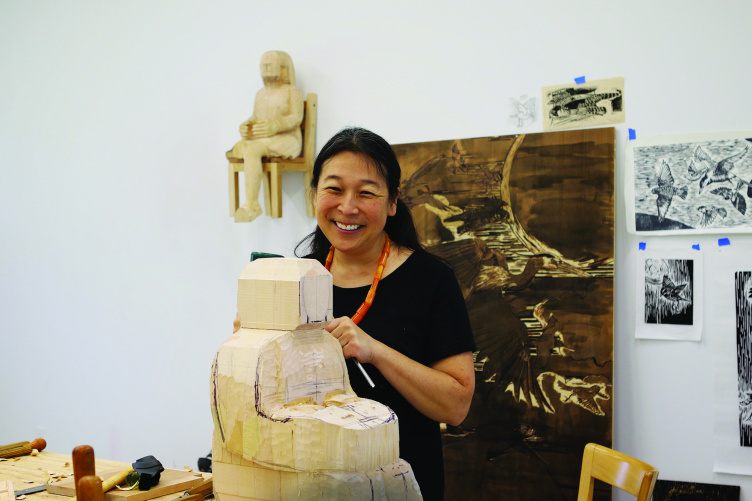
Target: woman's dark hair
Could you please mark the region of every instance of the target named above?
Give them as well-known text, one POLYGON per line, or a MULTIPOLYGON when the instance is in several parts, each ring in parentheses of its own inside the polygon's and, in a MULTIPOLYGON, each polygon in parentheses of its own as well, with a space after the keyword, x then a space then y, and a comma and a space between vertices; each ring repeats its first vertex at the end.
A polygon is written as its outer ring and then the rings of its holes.
MULTIPOLYGON (((320 178, 323 166, 329 159, 343 152, 349 152, 361 155, 371 161, 373 166, 387 183, 389 198, 397 203, 395 216, 387 216, 385 230, 391 240, 397 244, 415 251, 423 250, 417 234, 410 210, 403 201, 398 198, 401 178, 401 169, 393 149, 382 137, 368 130, 357 127, 347 127, 335 134, 322 148, 314 162, 310 188, 314 194, 320 178)), ((309 253, 315 258, 323 260, 332 245, 318 226, 296 246, 295 255, 308 242, 309 253)))

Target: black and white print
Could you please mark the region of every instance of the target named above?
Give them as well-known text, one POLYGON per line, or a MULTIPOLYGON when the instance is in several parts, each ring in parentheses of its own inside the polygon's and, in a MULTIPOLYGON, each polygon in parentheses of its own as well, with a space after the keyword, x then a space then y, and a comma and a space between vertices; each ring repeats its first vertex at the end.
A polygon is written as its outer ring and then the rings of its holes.
POLYGON ((630 228, 637 232, 656 232, 662 234, 711 233, 731 230, 737 232, 752 232, 752 209, 747 211, 752 195, 752 132, 744 134, 734 133, 715 139, 682 140, 681 136, 673 140, 662 141, 658 138, 649 138, 646 142, 655 144, 642 145, 636 142, 631 150, 631 161, 627 160, 627 167, 632 167, 633 178, 627 185, 634 190, 631 197, 628 192, 628 200, 635 200, 630 208, 630 228))
POLYGON ((645 323, 656 324, 693 325, 693 297, 694 261, 686 259, 645 259, 645 323))
POLYGON ((737 362, 738 378, 740 445, 744 447, 752 447, 752 317, 752 271, 740 271, 735 274, 736 335, 737 345, 737 362))
POLYGON ((569 84, 550 86, 542 88, 543 120, 544 130, 550 130, 586 127, 597 125, 620 123, 625 122, 624 99, 624 81, 622 77, 593 81, 581 84, 569 84))
POLYGON ((740 501, 740 486, 679 481, 663 480, 659 478, 656 482, 653 494, 653 501, 696 501, 701 500, 724 501, 740 501))

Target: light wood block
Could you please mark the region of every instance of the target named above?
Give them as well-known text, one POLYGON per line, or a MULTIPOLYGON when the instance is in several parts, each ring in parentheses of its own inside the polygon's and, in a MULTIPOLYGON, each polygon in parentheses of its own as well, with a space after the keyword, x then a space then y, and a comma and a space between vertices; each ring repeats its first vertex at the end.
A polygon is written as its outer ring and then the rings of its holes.
POLYGON ((238 288, 238 306, 242 327, 219 347, 214 360, 210 385, 212 414, 215 426, 213 438, 213 474, 215 495, 223 501, 294 499, 346 499, 350 500, 372 499, 420 499, 420 491, 409 464, 399 459, 399 429, 396 415, 386 405, 356 396, 352 390, 340 344, 317 319, 331 320, 332 285, 331 274, 316 260, 268 258, 252 261, 241 273, 238 288))
POLYGON ((238 310, 241 320, 241 327, 251 329, 293 330, 301 324, 328 321, 332 319, 333 310, 331 294, 332 277, 318 261, 306 259, 264 258, 250 262, 240 275, 238 282, 238 310))
MULTIPOLYGON (((183 470, 165 469, 160 475, 159 483, 147 491, 141 491, 137 489, 127 491, 111 490, 104 494, 104 501, 144 501, 165 495, 183 491, 201 483, 203 479, 200 473, 187 472, 183 470)), ((54 494, 71 497, 75 496, 75 490, 74 477, 70 477, 64 480, 48 485, 47 492, 54 494)), ((108 479, 123 470, 119 468, 95 472, 97 476, 108 479)))
POLYGON ((213 455, 213 473, 215 497, 220 501, 275 500, 308 500, 312 499, 331 500, 381 500, 390 501, 423 499, 408 462, 400 460, 380 468, 365 472, 341 471, 332 470, 311 472, 293 471, 264 466, 256 463, 232 458, 233 454, 225 452, 213 455))
POLYGON ((15 498, 13 482, 9 480, 5 481, 0 481, 0 501, 15 501, 15 498))

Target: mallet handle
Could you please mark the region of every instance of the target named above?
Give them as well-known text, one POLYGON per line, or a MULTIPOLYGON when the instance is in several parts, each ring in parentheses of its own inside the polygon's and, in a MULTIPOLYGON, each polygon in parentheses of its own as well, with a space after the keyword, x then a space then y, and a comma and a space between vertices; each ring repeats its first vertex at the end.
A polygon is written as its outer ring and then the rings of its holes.
POLYGON ((102 487, 102 482, 100 478, 93 475, 88 475, 81 478, 78 482, 77 486, 80 493, 80 499, 83 501, 103 501, 104 497, 104 493, 102 487))
POLYGON ((135 471, 132 466, 128 468, 105 480, 102 484, 103 493, 113 489, 117 485, 125 481, 128 474, 135 471))
POLYGON ((74 448, 72 452, 72 457, 75 489, 76 497, 82 497, 79 484, 82 479, 87 476, 95 476, 95 457, 93 448, 88 445, 82 445, 74 448))
POLYGON ((39 438, 31 442, 20 442, 2 446, 0 446, 0 458, 14 457, 29 454, 31 453, 33 449, 42 450, 46 447, 46 440, 39 438))
MULTIPOLYGON (((102 482, 102 492, 105 493, 124 481, 125 481, 128 474, 135 471, 132 466, 118 473, 102 482)), ((70 501, 77 501, 77 497, 73 497, 70 501)))

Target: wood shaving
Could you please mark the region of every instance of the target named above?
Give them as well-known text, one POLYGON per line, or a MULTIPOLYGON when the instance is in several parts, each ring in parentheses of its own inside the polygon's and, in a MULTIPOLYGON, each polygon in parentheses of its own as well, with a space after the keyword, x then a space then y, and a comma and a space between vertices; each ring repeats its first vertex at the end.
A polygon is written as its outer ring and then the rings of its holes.
POLYGON ((21 495, 14 498, 17 500, 22 500, 26 498, 26 495, 21 495))
POLYGON ((25 483, 33 483, 33 481, 31 480, 21 480, 25 483))
POLYGON ((30 454, 32 456, 37 456, 39 455, 39 451, 36 449, 32 449, 32 450, 30 454))
POLYGON ((193 472, 193 468, 192 468, 188 466, 184 466, 184 470, 188 472, 193 472))
POLYGON ((9 460, 6 458, 0 458, 0 462, 5 461, 9 460))
POLYGON ((64 467, 68 467, 70 466, 70 462, 68 462, 66 461, 63 466, 64 467))

